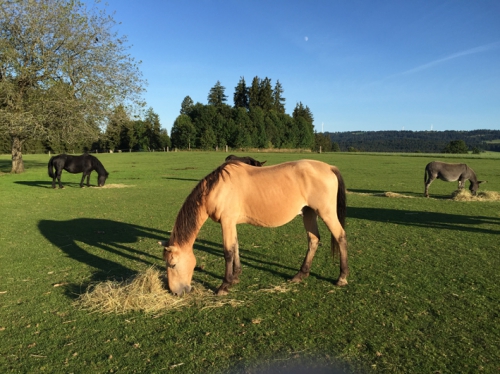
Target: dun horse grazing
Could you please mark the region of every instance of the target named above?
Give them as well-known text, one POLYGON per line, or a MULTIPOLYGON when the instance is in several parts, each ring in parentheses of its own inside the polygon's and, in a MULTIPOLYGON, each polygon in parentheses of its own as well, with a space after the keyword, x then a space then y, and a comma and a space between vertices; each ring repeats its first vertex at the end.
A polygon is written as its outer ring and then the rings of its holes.
POLYGON ((226 162, 231 161, 237 161, 245 163, 252 166, 256 166, 260 167, 264 165, 265 164, 267 160, 263 162, 260 162, 248 156, 243 157, 239 157, 234 155, 229 155, 225 160, 226 162))
POLYGON ((101 162, 95 157, 88 154, 84 154, 80 156, 72 156, 64 154, 54 156, 49 160, 48 167, 48 173, 52 179, 52 188, 56 188, 56 177, 59 184, 59 188, 63 188, 61 181, 61 176, 63 169, 71 173, 83 173, 82 178, 80 183, 80 187, 83 187, 85 177, 87 177, 87 186, 89 186, 90 175, 92 171, 96 170, 98 174, 98 187, 104 186, 106 180, 109 174, 105 169, 101 162))
POLYGON ((347 241, 344 229, 346 210, 346 195, 344 181, 338 169, 322 162, 310 160, 300 160, 267 167, 258 168, 242 163, 231 161, 223 164, 199 182, 187 198, 178 214, 169 242, 159 242, 164 248, 163 256, 167 266, 168 285, 172 293, 180 295, 191 290, 191 282, 196 262, 193 250, 193 244, 200 229, 209 217, 214 221, 220 223, 222 229, 225 264, 225 273, 222 284, 218 289, 217 295, 227 294, 229 287, 238 283, 241 270, 236 225, 243 223, 264 227, 276 227, 288 223, 297 215, 301 214, 308 238, 308 250, 299 272, 293 277, 292 281, 299 282, 309 275, 311 264, 320 239, 316 217, 321 217, 331 232, 331 241, 332 251, 340 254, 340 275, 336 283, 339 287, 346 285, 348 276, 347 241))
POLYGON ((470 180, 470 185, 469 189, 474 196, 476 194, 480 184, 486 181, 478 181, 474 171, 465 164, 457 164, 434 161, 426 165, 424 175, 424 179, 425 187, 424 196, 429 197, 428 189, 433 180, 437 178, 447 182, 458 181, 458 188, 463 190, 466 179, 470 180))

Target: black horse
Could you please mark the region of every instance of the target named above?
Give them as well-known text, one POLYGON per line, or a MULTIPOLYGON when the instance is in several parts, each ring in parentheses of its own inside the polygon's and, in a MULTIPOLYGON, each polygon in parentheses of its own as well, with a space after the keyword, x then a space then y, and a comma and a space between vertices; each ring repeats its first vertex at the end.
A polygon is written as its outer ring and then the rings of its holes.
POLYGON ((225 161, 237 161, 253 166, 261 167, 262 166, 266 163, 267 160, 262 162, 260 162, 252 158, 247 156, 243 157, 239 157, 234 155, 230 155, 226 157, 225 161))
POLYGON ((85 176, 87 177, 87 185, 89 188, 89 181, 91 172, 95 170, 98 174, 98 187, 104 186, 106 180, 109 174, 105 169, 101 162, 95 157, 88 154, 84 154, 80 156, 72 156, 64 154, 51 157, 48 164, 48 174, 53 179, 52 184, 52 188, 56 188, 56 177, 59 184, 59 188, 63 188, 61 181, 61 174, 63 170, 67 171, 74 174, 83 172, 82 178, 80 183, 80 187, 83 187, 85 176), (55 168, 55 172, 54 174, 53 168, 55 168))

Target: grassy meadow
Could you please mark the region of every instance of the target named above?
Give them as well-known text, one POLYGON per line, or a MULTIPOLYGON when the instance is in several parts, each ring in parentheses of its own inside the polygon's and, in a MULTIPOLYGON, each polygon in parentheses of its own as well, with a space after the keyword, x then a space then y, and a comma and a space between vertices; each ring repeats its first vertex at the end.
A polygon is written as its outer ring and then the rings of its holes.
MULTIPOLYGON (((227 154, 221 152, 97 154, 111 175, 106 183, 124 188, 79 188, 81 174, 62 173, 63 189, 52 189, 47 172, 48 155, 24 155, 26 173, 10 175, 10 155, 0 155, 0 371, 6 373, 106 373, 110 372, 247 373, 329 370, 339 366, 338 372, 443 373, 497 373, 500 369, 500 201, 457 202, 449 198, 458 185, 435 180, 429 190, 431 198, 424 198, 424 166, 431 161, 466 162, 482 180, 489 181, 479 189, 500 192, 500 154, 452 156, 420 154, 406 155, 350 153, 244 153, 270 165, 300 158, 318 159, 338 166, 344 177, 348 191, 347 231, 350 271, 349 286, 337 289, 333 284, 338 275, 338 259, 334 264, 329 247, 329 234, 322 221, 319 228, 325 244, 318 249, 309 278, 297 285, 286 282, 298 271, 306 251, 307 241, 300 217, 280 228, 260 228, 240 224, 238 231, 243 272, 240 281, 225 298, 236 302, 208 308, 196 303, 179 309, 153 312, 104 313, 82 309, 76 302, 90 285, 109 280, 124 280, 153 266, 163 267, 162 250, 156 241, 167 239, 181 204, 198 181, 222 163, 227 154), (404 196, 391 198, 383 195, 387 191, 404 196)), ((220 225, 207 220, 194 246, 197 263, 194 278, 197 286, 213 291, 221 284, 224 268, 220 225)), ((96 186, 97 175, 92 173, 91 184, 96 186)))

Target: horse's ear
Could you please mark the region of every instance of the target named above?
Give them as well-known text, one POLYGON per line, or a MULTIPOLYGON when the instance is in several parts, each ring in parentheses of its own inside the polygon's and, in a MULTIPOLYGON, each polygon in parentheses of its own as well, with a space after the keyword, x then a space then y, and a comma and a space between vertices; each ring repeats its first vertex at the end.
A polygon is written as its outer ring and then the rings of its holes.
POLYGON ((165 250, 168 246, 168 243, 165 241, 158 241, 158 244, 164 247, 165 247, 165 250))
POLYGON ((478 181, 478 184, 487 183, 487 181, 478 181))
POLYGON ((267 161, 268 160, 261 162, 261 166, 265 164, 267 161))

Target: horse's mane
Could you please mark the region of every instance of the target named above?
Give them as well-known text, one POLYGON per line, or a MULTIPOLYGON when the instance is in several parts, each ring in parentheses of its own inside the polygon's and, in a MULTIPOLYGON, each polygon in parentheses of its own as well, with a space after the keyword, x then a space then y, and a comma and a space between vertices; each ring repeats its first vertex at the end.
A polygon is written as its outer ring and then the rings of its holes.
POLYGON ((217 168, 201 180, 191 192, 186 199, 177 216, 174 227, 171 234, 170 241, 170 245, 175 243, 181 245, 186 244, 192 236, 193 232, 198 228, 198 214, 203 205, 204 199, 213 189, 217 184, 221 178, 224 179, 224 172, 229 176, 229 171, 225 169, 228 164, 238 164, 234 161, 230 161, 224 163, 217 168))
POLYGON ((87 153, 86 153, 82 156, 89 156, 92 165, 95 169, 99 175, 104 175, 104 174, 108 175, 108 174, 100 160, 94 156, 87 153))

